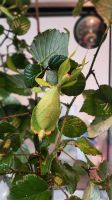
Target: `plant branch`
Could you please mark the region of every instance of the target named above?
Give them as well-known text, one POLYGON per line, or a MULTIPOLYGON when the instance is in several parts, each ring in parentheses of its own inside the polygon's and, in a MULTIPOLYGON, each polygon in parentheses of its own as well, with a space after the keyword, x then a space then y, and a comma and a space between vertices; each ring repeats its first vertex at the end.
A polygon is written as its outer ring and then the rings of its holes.
POLYGON ((107 27, 107 28, 103 35, 99 45, 97 49, 92 62, 88 73, 86 77, 86 81, 92 73, 93 67, 96 60, 96 59, 101 47, 104 40, 107 35, 108 31, 110 27, 107 27))
POLYGON ((92 74, 95 80, 98 87, 100 87, 100 86, 96 77, 94 70, 92 70, 91 74, 92 74))
POLYGON ((0 118, 0 121, 4 121, 11 118, 20 117, 25 116, 30 114, 30 112, 26 112, 24 113, 20 113, 12 115, 11 115, 4 117, 0 118))

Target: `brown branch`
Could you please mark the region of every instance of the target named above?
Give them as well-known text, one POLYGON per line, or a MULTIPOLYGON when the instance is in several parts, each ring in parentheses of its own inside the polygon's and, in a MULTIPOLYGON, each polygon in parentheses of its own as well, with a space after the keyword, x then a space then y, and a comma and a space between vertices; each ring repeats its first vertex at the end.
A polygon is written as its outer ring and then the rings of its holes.
POLYGON ((20 117, 25 116, 30 114, 30 112, 26 112, 24 113, 20 113, 12 115, 11 115, 4 117, 0 118, 0 121, 4 121, 11 118, 20 117))
POLYGON ((107 27, 107 28, 103 35, 99 45, 97 49, 93 59, 88 73, 86 77, 86 81, 92 73, 93 67, 96 60, 98 54, 102 45, 104 40, 107 35, 108 31, 110 27, 107 27))

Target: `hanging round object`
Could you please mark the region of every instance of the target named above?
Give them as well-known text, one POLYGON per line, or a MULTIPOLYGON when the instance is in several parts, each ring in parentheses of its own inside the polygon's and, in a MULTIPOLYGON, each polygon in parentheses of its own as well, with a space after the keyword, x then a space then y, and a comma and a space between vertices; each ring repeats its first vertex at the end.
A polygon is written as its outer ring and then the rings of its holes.
POLYGON ((87 14, 81 16, 76 23, 74 29, 74 36, 78 44, 83 47, 87 49, 90 49, 98 47, 102 38, 103 35, 106 29, 106 25, 101 17, 97 14, 92 12, 92 14, 88 12, 89 13, 85 13, 87 14))

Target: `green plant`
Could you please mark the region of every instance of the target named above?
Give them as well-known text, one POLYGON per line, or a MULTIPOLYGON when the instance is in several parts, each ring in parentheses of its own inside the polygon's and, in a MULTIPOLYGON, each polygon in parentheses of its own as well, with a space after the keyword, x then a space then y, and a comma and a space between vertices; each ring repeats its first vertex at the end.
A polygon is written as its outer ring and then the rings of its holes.
MULTIPOLYGON (((112 124, 112 88, 107 85, 99 85, 94 71, 93 66, 102 43, 103 37, 100 45, 97 50, 87 75, 85 78, 82 71, 86 63, 86 58, 82 59, 81 63, 78 63, 72 59, 73 54, 68 58, 68 49, 69 35, 66 31, 62 33, 55 29, 46 31, 37 35, 32 42, 31 46, 27 45, 27 41, 21 40, 18 36, 25 34, 30 29, 30 20, 25 16, 28 7, 29 1, 23 0, 0 0, 0 10, 7 18, 9 29, 7 30, 4 26, 0 25, 0 35, 3 39, 0 44, 0 48, 8 38, 12 43, 7 47, 7 51, 6 55, 0 54, 1 61, 0 82, 0 175, 11 175, 8 179, 10 190, 8 200, 28 200, 52 200, 52 190, 59 188, 64 192, 66 200, 70 200, 81 199, 73 195, 82 176, 88 175, 89 183, 84 193, 83 199, 86 200, 96 199, 100 200, 100 188, 107 191, 110 200, 112 199, 112 176, 108 170, 108 162, 103 160, 97 168, 87 155, 102 155, 102 153, 92 145, 91 140, 98 136, 102 132, 109 129, 112 124), (83 94, 85 99, 81 111, 96 117, 89 127, 79 118, 75 116, 70 116, 69 113, 71 107, 79 94, 83 94), (77 160, 66 152, 65 147, 68 145, 79 148, 85 154, 86 162, 77 160), (97 90, 84 90, 86 82, 91 74, 99 86, 97 90), (13 93, 24 96, 29 100, 27 106, 21 104, 18 99, 13 96, 13 93), (60 96, 65 94, 74 97, 69 105, 60 101, 60 96), (24 142, 29 137, 35 147, 34 153, 30 153, 30 150, 24 142), (73 164, 61 161, 59 157, 62 152, 68 156, 73 162, 73 164), (66 115, 60 118, 61 108, 63 104, 66 108, 66 115), (14 53, 10 53, 10 45, 13 45, 15 49, 14 53), (35 99, 29 97, 30 93, 35 93, 35 99), (88 136, 84 138, 83 134, 88 130, 88 136), (8 69, 15 73, 10 75, 7 71, 8 69), (54 144, 53 148, 49 150, 50 144, 54 144), (63 135, 69 138, 61 139, 63 135), (42 93, 42 98, 39 97, 39 93, 42 93), (64 185, 66 190, 62 189, 64 185), (69 192, 69 197, 67 192, 69 192)), ((106 6, 101 0, 93 1, 99 13, 103 15, 108 27, 103 38, 106 35, 112 20, 112 13, 110 9, 112 6, 111 0, 105 0, 106 6)), ((74 13, 78 13, 84 1, 79 1, 74 13)))

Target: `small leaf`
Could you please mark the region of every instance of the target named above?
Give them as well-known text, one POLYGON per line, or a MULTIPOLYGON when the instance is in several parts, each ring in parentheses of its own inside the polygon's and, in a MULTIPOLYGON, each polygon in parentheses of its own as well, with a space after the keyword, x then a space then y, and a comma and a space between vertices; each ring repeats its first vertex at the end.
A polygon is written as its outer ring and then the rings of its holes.
POLYGON ((83 196, 83 200, 100 200, 101 199, 100 196, 100 191, 97 186, 92 183, 89 183, 89 184, 86 189, 83 196))
POLYGON ((69 85, 69 83, 65 85, 61 88, 62 93, 68 96, 77 96, 82 93, 85 87, 86 82, 85 79, 84 75, 81 73, 76 80, 75 78, 74 80, 71 85, 71 82, 69 85))
POLYGON ((49 68, 53 70, 58 71, 58 70, 60 66, 67 58, 66 56, 62 55, 55 55, 53 56, 52 56, 48 63, 49 68))
POLYGON ((68 199, 71 200, 82 200, 78 197, 76 196, 72 196, 68 199))
POLYGON ((10 19, 12 20, 14 17, 9 10, 5 7, 1 5, 0 6, 0 11, 4 14, 10 19))
POLYGON ((18 16, 14 18, 11 22, 11 28, 12 28, 14 33, 17 35, 23 35, 27 33, 30 27, 30 21, 27 17, 23 16, 18 16))
POLYGON ((45 92, 39 87, 33 87, 32 90, 32 92, 38 93, 45 92))
POLYGON ((62 55, 67 56, 68 54, 68 34, 63 32, 61 33, 57 30, 55 29, 51 29, 53 30, 48 30, 42 33, 41 33, 37 36, 34 39, 31 46, 31 52, 34 59, 40 64, 44 65, 44 67, 47 67, 48 63, 50 59, 53 55, 62 55))
POLYGON ((24 69, 28 63, 28 62, 24 54, 20 53, 15 53, 11 56, 8 56, 6 63, 7 67, 12 70, 15 71, 17 71, 17 69, 24 69))
POLYGON ((59 122, 59 127, 60 131, 61 129, 64 123, 63 133, 62 131, 63 135, 66 135, 64 136, 72 138, 76 137, 79 137, 88 130, 87 129, 87 128, 85 124, 80 118, 73 116, 69 116, 65 117, 66 118, 62 117, 59 122), (65 124, 64 122, 65 120, 65 124))
POLYGON ((35 78, 35 80, 40 86, 47 87, 51 87, 51 85, 47 82, 44 80, 40 78, 35 78))
POLYGON ((65 75, 69 72, 71 68, 70 59, 69 58, 65 60, 61 65, 58 72, 58 81, 61 82, 64 76, 65 75))
POLYGON ((24 200, 22 199, 26 200, 28 199, 32 200, 36 199, 34 200, 51 200, 52 198, 52 194, 50 190, 48 190, 48 187, 46 182, 41 178, 37 176, 31 175, 26 175, 28 176, 24 176, 22 180, 17 181, 16 184, 13 184, 9 195, 8 200, 24 200))
POLYGON ((42 98, 38 104, 34 109, 32 117, 31 122, 32 129, 38 132, 38 131, 43 130, 47 131, 51 131, 55 129, 56 123, 59 117, 60 113, 60 106, 59 95, 59 91, 57 87, 52 87, 52 88, 48 90, 44 96, 42 98))
POLYGON ((89 140, 83 137, 81 137, 81 138, 74 142, 75 146, 79 148, 84 154, 96 156, 97 155, 101 155, 100 151, 95 148, 89 141, 89 140))
POLYGON ((40 75, 42 75, 42 73, 41 66, 37 64, 30 64, 28 65, 27 65, 24 71, 24 77, 26 86, 30 88, 31 87, 35 86, 36 84, 35 78, 40 75))

